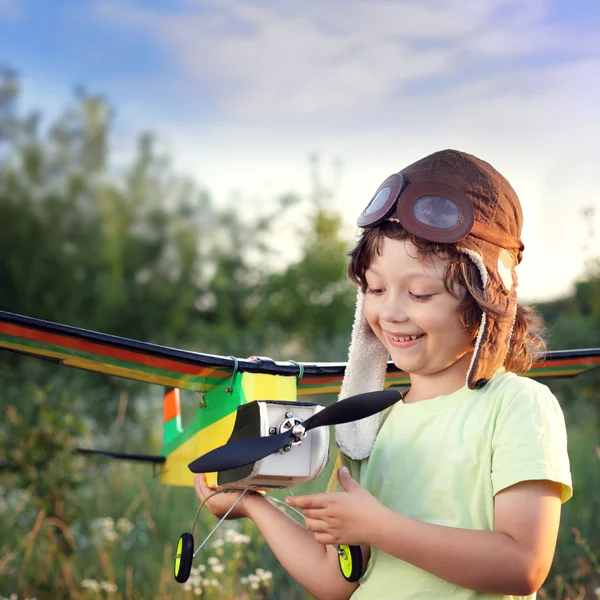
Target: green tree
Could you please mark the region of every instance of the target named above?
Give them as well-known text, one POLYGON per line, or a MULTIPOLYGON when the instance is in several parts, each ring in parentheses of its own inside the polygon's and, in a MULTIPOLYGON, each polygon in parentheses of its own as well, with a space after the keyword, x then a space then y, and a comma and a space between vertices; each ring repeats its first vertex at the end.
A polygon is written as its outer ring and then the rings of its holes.
POLYGON ((312 188, 309 215, 298 231, 299 245, 301 249, 300 258, 280 272, 267 275, 259 289, 260 302, 256 306, 256 318, 267 325, 269 336, 278 342, 282 352, 291 358, 315 361, 336 361, 345 360, 350 337, 355 299, 355 287, 347 276, 347 253, 351 246, 344 232, 341 215, 330 207, 336 192, 335 186, 324 186, 318 160, 313 157, 312 166, 312 188))

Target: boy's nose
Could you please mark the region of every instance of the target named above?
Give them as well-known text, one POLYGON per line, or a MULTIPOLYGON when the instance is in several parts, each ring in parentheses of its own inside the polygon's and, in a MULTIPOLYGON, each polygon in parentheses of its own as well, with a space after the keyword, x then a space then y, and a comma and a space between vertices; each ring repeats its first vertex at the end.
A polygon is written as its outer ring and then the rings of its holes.
POLYGON ((404 304, 399 297, 390 295, 385 301, 382 307, 381 314, 382 319, 386 322, 394 323, 397 322, 404 322, 408 320, 408 318, 404 304))

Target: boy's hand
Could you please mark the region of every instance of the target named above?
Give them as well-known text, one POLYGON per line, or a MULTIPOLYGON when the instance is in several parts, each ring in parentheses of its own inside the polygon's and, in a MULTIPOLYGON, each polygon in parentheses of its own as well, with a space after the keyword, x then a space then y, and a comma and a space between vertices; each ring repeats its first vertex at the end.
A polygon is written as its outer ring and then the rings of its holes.
MULTIPOLYGON (((218 494, 206 502, 205 506, 209 509, 212 514, 219 518, 221 518, 238 498, 242 492, 232 491, 218 494)), ((201 502, 216 491, 216 486, 207 486, 206 479, 206 475, 202 473, 196 475, 194 481, 194 486, 197 497, 201 502)), ((228 515, 227 519, 235 519, 247 517, 247 503, 249 495, 256 496, 256 494, 247 492, 232 511, 228 515)))
POLYGON ((286 498, 286 504, 299 508, 304 514, 306 527, 315 533, 315 540, 322 544, 347 544, 351 545, 370 544, 369 533, 380 524, 384 513, 387 509, 372 495, 353 479, 345 467, 341 467, 338 471, 337 475, 344 492, 334 492, 301 496, 290 496, 286 498))

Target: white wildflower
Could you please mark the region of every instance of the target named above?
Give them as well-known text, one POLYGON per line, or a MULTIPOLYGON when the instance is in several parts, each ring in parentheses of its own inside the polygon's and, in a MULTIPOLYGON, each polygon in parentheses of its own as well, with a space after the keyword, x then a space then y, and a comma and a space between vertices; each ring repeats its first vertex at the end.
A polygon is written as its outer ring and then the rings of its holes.
POLYGON ((218 574, 223 573, 225 566, 222 564, 215 564, 213 565, 212 566, 212 571, 218 574))
POLYGON ((224 541, 223 539, 219 538, 212 543, 211 547, 214 548, 219 548, 223 546, 225 542, 224 541))
POLYGON ((273 576, 271 572, 269 571, 265 571, 265 570, 261 568, 257 568, 256 571, 256 575, 263 581, 267 581, 271 580, 273 576))
POLYGON ((259 589, 259 583, 257 582, 252 582, 250 585, 250 586, 252 590, 256 590, 259 589))
POLYGON ((242 534, 237 531, 232 529, 225 530, 225 538, 226 542, 236 544, 246 544, 250 542, 250 536, 242 534))
POLYGON ((194 587, 194 595, 198 596, 202 594, 202 589, 200 587, 196 587, 195 589, 194 587))
POLYGON ((183 585, 183 589, 187 592, 192 591, 192 584, 188 579, 183 585))
POLYGON ((118 519, 116 525, 116 529, 120 532, 125 534, 129 534, 134 528, 134 524, 129 520, 122 517, 118 519))
POLYGON ((105 530, 104 535, 105 539, 110 542, 113 542, 117 540, 119 536, 118 535, 115 530, 105 530))
POLYGON ((91 579, 84 579, 81 583, 81 587, 97 592, 100 591, 100 587, 99 583, 95 580, 91 579))
POLYGON ((207 559, 208 564, 212 566, 213 565, 219 564, 220 562, 218 558, 214 556, 212 556, 207 559))
POLYGON ((116 592, 118 588, 117 587, 115 583, 104 581, 103 580, 100 584, 101 589, 107 592, 108 593, 112 593, 116 592))

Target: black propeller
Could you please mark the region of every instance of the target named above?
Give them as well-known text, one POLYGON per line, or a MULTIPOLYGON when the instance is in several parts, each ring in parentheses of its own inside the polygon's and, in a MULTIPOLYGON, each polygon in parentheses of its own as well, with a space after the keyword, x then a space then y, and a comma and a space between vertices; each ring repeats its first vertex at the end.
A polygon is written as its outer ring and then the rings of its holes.
POLYGON ((211 451, 195 460, 188 465, 189 469, 195 473, 202 473, 224 471, 251 464, 279 450, 300 438, 306 432, 317 427, 341 424, 365 418, 375 414, 391 406, 401 398, 400 392, 393 390, 383 390, 356 395, 335 403, 327 407, 286 432, 273 436, 266 436, 243 439, 226 444, 211 451))

